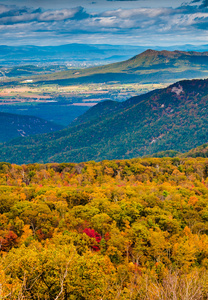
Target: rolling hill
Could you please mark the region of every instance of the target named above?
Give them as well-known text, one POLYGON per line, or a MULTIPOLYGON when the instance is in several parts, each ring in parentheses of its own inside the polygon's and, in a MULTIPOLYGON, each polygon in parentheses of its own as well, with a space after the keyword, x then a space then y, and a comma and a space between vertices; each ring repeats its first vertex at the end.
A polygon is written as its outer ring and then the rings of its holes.
POLYGON ((172 82, 183 79, 203 78, 208 77, 208 52, 202 52, 166 51, 158 51, 150 49, 130 59, 125 61, 102 66, 77 70, 69 70, 41 76, 37 77, 33 77, 33 81, 40 83, 50 83, 62 85, 85 83, 112 82, 116 81, 121 82, 159 83, 164 82, 172 82))
POLYGON ((40 118, 35 117, 31 116, 18 115, 14 114, 0 112, 0 129, 1 127, 0 136, 0 142, 2 143, 8 141, 17 137, 24 137, 37 134, 46 133, 59 130, 63 128, 61 125, 58 125, 52 122, 49 122, 40 118))
POLYGON ((207 158, 208 156, 208 143, 201 145, 195 148, 190 150, 189 152, 182 154, 182 157, 191 157, 195 158, 198 157, 202 157, 207 158))
POLYGON ((208 120, 207 116, 208 106, 208 79, 204 80, 187 80, 175 83, 167 88, 153 91, 144 95, 137 96, 121 103, 110 101, 97 104, 76 120, 68 127, 57 132, 24 138, 19 138, 7 143, 0 148, 0 160, 21 164, 22 163, 47 162, 78 162, 91 160, 116 159, 129 158, 146 155, 150 155, 159 151, 172 150, 181 152, 185 152, 208 141, 208 120))

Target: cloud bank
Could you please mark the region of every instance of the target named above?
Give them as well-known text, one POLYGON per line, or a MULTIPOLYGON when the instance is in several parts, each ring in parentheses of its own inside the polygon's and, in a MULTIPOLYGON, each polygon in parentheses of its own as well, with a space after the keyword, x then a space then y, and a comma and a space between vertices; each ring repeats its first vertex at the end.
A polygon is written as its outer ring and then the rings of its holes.
MULTIPOLYGON (((128 9, 121 8, 117 9, 106 9, 102 11, 93 12, 89 12, 82 6, 57 10, 45 10, 41 8, 35 9, 26 6, 22 7, 11 5, 0 5, 0 44, 16 44, 20 43, 29 44, 65 44, 71 42, 106 43, 129 44, 147 45, 175 43, 181 44, 184 43, 193 43, 198 44, 208 42, 207 32, 208 28, 208 0, 193 0, 192 2, 184 4, 176 8, 159 7, 153 8, 148 7, 133 8, 134 4, 130 4, 128 9)), ((129 0, 129 4, 134 2, 129 0)))

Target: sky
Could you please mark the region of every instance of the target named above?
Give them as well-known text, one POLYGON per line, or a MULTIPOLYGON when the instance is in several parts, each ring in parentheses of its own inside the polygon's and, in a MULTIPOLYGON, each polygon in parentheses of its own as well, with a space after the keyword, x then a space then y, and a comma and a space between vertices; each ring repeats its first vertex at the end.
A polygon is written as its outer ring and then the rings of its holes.
POLYGON ((143 46, 166 46, 190 44, 197 45, 208 44, 208 0, 191 0, 187 2, 179 0, 130 0, 126 1, 122 0, 11 0, 0 0, 0 45, 59 45, 73 43, 102 44, 132 45, 143 46))

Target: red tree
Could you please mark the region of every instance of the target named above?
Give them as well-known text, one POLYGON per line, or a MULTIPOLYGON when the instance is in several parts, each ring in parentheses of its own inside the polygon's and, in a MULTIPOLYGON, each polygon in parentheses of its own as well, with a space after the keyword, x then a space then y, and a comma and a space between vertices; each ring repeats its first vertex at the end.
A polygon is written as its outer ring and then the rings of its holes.
POLYGON ((96 244, 94 246, 93 244, 92 249, 95 251, 99 251, 100 249, 99 245, 97 245, 99 242, 100 244, 101 239, 102 239, 100 234, 93 229, 89 228, 85 228, 83 232, 90 237, 95 239, 96 240, 96 244))

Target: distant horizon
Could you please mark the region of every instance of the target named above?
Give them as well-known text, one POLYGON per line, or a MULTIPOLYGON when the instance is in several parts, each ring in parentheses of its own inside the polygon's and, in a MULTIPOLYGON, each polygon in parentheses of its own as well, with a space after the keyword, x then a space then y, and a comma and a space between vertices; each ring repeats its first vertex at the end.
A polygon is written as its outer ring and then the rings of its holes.
POLYGON ((77 42, 73 42, 71 43, 67 43, 52 45, 53 44, 48 45, 44 45, 28 44, 0 44, 0 46, 11 47, 22 47, 26 46, 31 47, 56 47, 72 45, 96 45, 111 46, 115 46, 130 47, 134 47, 134 48, 138 47, 143 48, 148 48, 149 46, 149 49, 156 48, 168 47, 166 48, 181 47, 186 46, 199 47, 208 46, 208 42, 203 44, 192 44, 194 43, 179 44, 161 45, 157 44, 153 45, 139 44, 119 44, 113 43, 115 44, 105 43, 91 43, 77 42))

